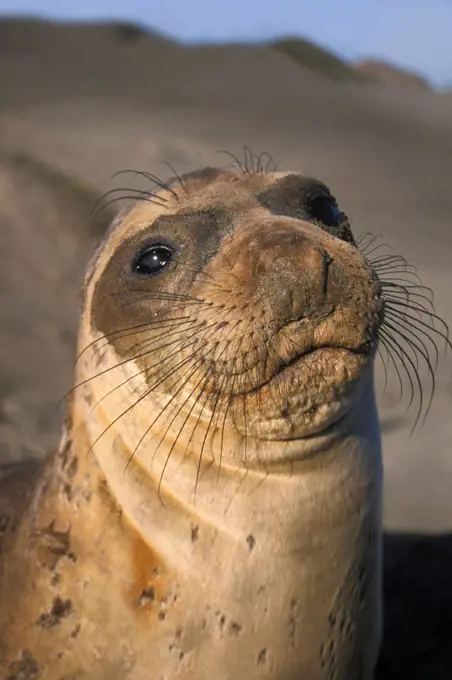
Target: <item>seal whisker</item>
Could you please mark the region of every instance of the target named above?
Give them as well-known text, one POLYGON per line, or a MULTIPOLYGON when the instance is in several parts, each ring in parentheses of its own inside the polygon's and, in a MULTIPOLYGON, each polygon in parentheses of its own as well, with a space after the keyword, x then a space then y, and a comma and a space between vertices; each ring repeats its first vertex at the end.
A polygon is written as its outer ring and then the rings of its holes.
MULTIPOLYGON (((264 168, 263 159, 265 156, 265 152, 262 152, 257 155, 257 159, 256 170, 258 174, 262 174, 264 172, 264 168)), ((267 162, 268 164, 268 159, 267 162)))
POLYGON ((370 245, 378 240, 382 236, 378 235, 374 235, 371 231, 367 231, 359 234, 355 239, 356 247, 364 254, 370 245))
POLYGON ((230 271, 229 270, 229 275, 233 277, 235 280, 240 281, 239 277, 233 272, 233 268, 234 268, 230 261, 230 260, 224 253, 223 257, 225 262, 228 266, 230 271))
MULTIPOLYGON (((204 449, 204 446, 202 446, 198 459, 195 482, 193 497, 194 504, 196 504, 196 496, 200 475, 201 468, 204 449)), ((205 408, 207 404, 209 395, 206 391, 205 395, 204 402, 199 413, 194 427, 191 434, 187 447, 189 446, 194 436, 195 432, 198 427, 203 414, 205 408)), ((204 394, 204 389, 207 385, 213 372, 212 367, 209 367, 206 378, 204 382, 199 395, 198 396, 199 400, 204 394)))
POLYGON ((417 284, 408 284, 410 285, 399 284, 388 279, 380 278, 380 282, 385 296, 391 295, 398 296, 405 298, 408 296, 409 299, 414 298, 418 298, 424 300, 433 310, 434 306, 434 301, 431 290, 427 287, 417 284))
MULTIPOLYGON (((147 171, 143 171, 131 169, 124 169, 113 174, 112 179, 122 174, 130 174, 132 173, 147 179, 152 182, 161 189, 166 192, 179 203, 181 203, 177 194, 169 185, 164 182, 156 175, 147 171)), ((165 198, 161 197, 162 200, 166 202, 165 198)))
MULTIPOLYGON (((429 399, 423 420, 424 422, 430 409, 436 387, 435 372, 431 364, 430 358, 412 338, 395 326, 389 323, 385 322, 385 327, 394 334, 399 336, 407 343, 408 347, 412 350, 413 358, 410 355, 400 344, 398 345, 413 369, 420 392, 420 404, 415 423, 412 429, 412 433, 417 426, 421 415, 424 403, 423 398, 422 382, 421 382, 418 370, 419 364, 419 356, 423 357, 427 366, 431 381, 431 387, 429 399)), ((396 339, 393 334, 391 338, 396 339)))
POLYGON ((412 271, 417 272, 417 268, 406 260, 407 259, 398 254, 389 254, 381 255, 368 259, 374 269, 380 270, 386 267, 401 267, 404 271, 408 270, 412 271))
POLYGON ((183 181, 182 177, 180 175, 169 162, 165 161, 163 161, 163 165, 167 166, 171 171, 188 198, 189 197, 189 193, 186 185, 183 181))
MULTIPOLYGON (((275 358, 274 364, 277 365, 280 363, 280 358, 273 346, 270 338, 267 332, 262 333, 262 341, 266 351, 265 352, 262 359, 263 363, 262 375, 267 375, 267 368, 268 360, 272 354, 275 358)), ((268 396, 272 401, 276 408, 278 404, 278 401, 274 394, 275 386, 273 383, 269 389, 268 396)), ((297 346, 291 338, 288 338, 284 332, 284 329, 280 329, 279 333, 295 347, 297 348, 297 346)), ((258 392, 258 397, 259 409, 262 410, 262 396, 260 392, 258 392)), ((260 440, 263 439, 262 431, 260 422, 260 440)), ((267 467, 265 466, 266 473, 268 473, 267 467)), ((279 391, 278 387, 275 388, 279 391)))
MULTIPOLYGON (((145 333, 152 333, 152 337, 150 339, 146 337, 140 340, 130 347, 129 353, 132 353, 152 344, 162 337, 166 338, 170 337, 179 332, 185 332, 186 328, 191 327, 197 321, 191 317, 185 322, 170 323, 149 329, 145 329, 139 334, 132 331, 120 333, 114 337, 114 341, 119 341, 129 337, 131 337, 145 333), (156 331, 163 331, 162 333, 154 332, 156 331)), ((92 356, 95 357, 109 344, 107 340, 104 344, 92 350, 92 356)))
MULTIPOLYGON (((190 327, 190 337, 186 338, 186 329, 182 329, 178 331, 174 331, 173 335, 183 333, 184 335, 180 338, 170 343, 158 346, 149 351, 142 353, 143 349, 148 346, 152 346, 154 341, 150 341, 149 345, 133 346, 140 352, 139 356, 144 357, 176 344, 176 348, 173 352, 166 356, 157 363, 156 366, 160 366, 175 354, 198 342, 199 338, 197 336, 205 332, 211 328, 215 327, 215 323, 208 325, 203 320, 200 324, 190 327), (188 345, 184 344, 188 342, 188 345)), ((136 357, 132 356, 132 360, 136 357)))
POLYGON ((376 243, 381 237, 379 236, 371 243, 366 247, 365 251, 361 250, 370 264, 374 255, 374 254, 384 249, 391 249, 390 245, 386 243, 376 243))
POLYGON ((160 204, 160 207, 165 208, 168 201, 165 197, 157 195, 150 191, 145 189, 141 189, 130 187, 116 187, 105 192, 97 202, 94 207, 96 207, 101 204, 104 200, 110 196, 117 194, 121 192, 128 192, 131 196, 136 197, 139 201, 142 196, 154 199, 160 204))
POLYGON ((170 331, 161 334, 153 335, 136 343, 129 349, 127 361, 138 359, 146 357, 155 352, 169 347, 175 343, 183 342, 188 329, 190 330, 191 337, 202 331, 205 327, 205 321, 198 322, 196 318, 192 318, 188 324, 178 324, 173 326, 170 331), (183 334, 183 337, 164 344, 153 347, 162 337, 166 340, 170 337, 174 336, 183 334), (154 349, 150 350, 151 346, 154 349))
MULTIPOLYGON (((242 397, 243 417, 244 445, 244 463, 246 469, 247 467, 248 441, 248 435, 246 403, 246 389, 244 389, 242 397)), ((242 366, 241 371, 245 372, 245 382, 248 376, 245 371, 245 363, 248 352, 247 350, 245 353, 240 353, 240 347, 243 342, 243 337, 247 337, 246 336, 253 321, 252 316, 248 321, 247 325, 243 332, 242 337, 239 339, 237 336, 238 344, 236 355, 241 354, 242 358, 242 366)))
MULTIPOLYGON (((204 325, 200 326, 195 334, 191 334, 190 338, 184 337, 177 341, 176 345, 176 349, 152 366, 147 366, 147 377, 152 379, 159 374, 159 370, 163 367, 165 363, 171 360, 174 355, 195 345, 198 343, 199 338, 195 337, 196 336, 206 329, 204 325), (160 369, 155 373, 151 373, 148 369, 157 367, 160 369)), ((200 347, 197 347, 192 354, 182 360, 177 364, 172 366, 171 370, 164 374, 163 379, 165 379, 175 373, 177 368, 184 364, 200 351, 200 347)), ((161 379, 159 381, 150 387, 151 391, 161 384, 161 379)))
MULTIPOLYGON (((151 291, 147 288, 130 288, 126 289, 127 293, 133 292, 140 293, 147 293, 150 298, 154 299, 171 301, 173 300, 178 301, 185 300, 188 302, 193 302, 204 303, 206 300, 194 296, 190 296, 179 293, 172 293, 168 291, 151 291)), ((113 294, 114 297, 118 298, 122 296, 124 292, 113 294)))
MULTIPOLYGON (((230 387, 229 394, 226 393, 225 388, 228 382, 228 377, 225 372, 221 377, 221 385, 218 389, 218 394, 222 396, 223 400, 221 404, 226 400, 226 406, 224 410, 220 441, 220 452, 217 473, 217 483, 218 483, 221 467, 223 453, 224 439, 224 432, 226 420, 230 406, 234 389, 235 382, 237 378, 236 372, 237 354, 234 357, 231 369, 232 380, 230 387)), ((230 327, 224 339, 224 348, 216 360, 218 362, 225 351, 227 350, 231 351, 231 343, 229 339, 229 336, 236 331, 240 324, 240 319, 234 325, 230 327)), ((217 418, 215 426, 217 429, 218 425, 218 418, 217 418)), ((218 416, 220 415, 218 410, 218 416)))
MULTIPOLYGON (((95 411, 100 405, 102 402, 119 389, 131 382, 136 378, 145 373, 147 369, 143 369, 143 370, 136 373, 128 377, 123 381, 111 389, 96 401, 92 406, 90 410, 90 415, 93 415, 95 411)), ((135 394, 135 389, 133 391, 135 394)))
POLYGON ((270 174, 270 168, 272 165, 272 173, 276 172, 279 165, 281 161, 279 161, 277 165, 269 152, 264 151, 259 154, 258 158, 258 162, 259 172, 263 174, 270 174), (263 160, 265 157, 267 160, 264 167, 263 160))
MULTIPOLYGON (((197 342, 196 336, 216 327, 216 323, 207 324, 203 321, 197 326, 191 329, 190 339, 183 338, 157 347, 150 351, 143 353, 144 346, 140 345, 140 357, 145 356, 158 351, 169 346, 176 345, 176 348, 156 364, 150 367, 147 367, 146 372, 149 378, 157 375, 166 362, 170 360, 173 355, 177 354, 181 351, 188 348, 197 342), (158 366, 158 370, 156 374, 149 373, 149 369, 158 366)), ((156 384, 151 386, 147 391, 147 395, 162 383, 161 382, 171 375, 180 365, 184 365, 187 361, 195 355, 191 355, 188 359, 185 359, 174 367, 159 380, 156 384)), ((199 352, 201 348, 196 348, 195 353, 199 352)), ((184 331, 174 331, 174 334, 181 332, 186 332, 184 331)), ((133 356, 129 361, 135 358, 133 356)), ((211 336, 213 335, 214 331, 212 331, 211 336)), ((150 343, 153 344, 154 340, 150 343)))
POLYGON ((115 369, 125 365, 137 359, 145 357, 154 352, 171 346, 180 341, 181 340, 177 340, 158 347, 150 351, 141 352, 125 359, 113 365, 82 381, 75 385, 69 392, 67 396, 73 391, 74 391, 91 381, 101 376, 102 376, 115 369))
POLYGON ((162 208, 166 208, 167 200, 146 190, 140 189, 122 187, 118 187, 107 191, 97 200, 92 209, 92 219, 95 219, 99 215, 101 211, 107 208, 117 202, 123 200, 137 201, 137 200, 150 202, 162 208), (111 198, 111 200, 105 200, 111 198))
POLYGON ((246 168, 244 164, 238 159, 238 157, 228 150, 221 149, 216 151, 217 154, 223 154, 227 155, 232 159, 234 163, 243 175, 247 174, 246 173, 246 168))
POLYGON ((379 277, 381 278, 390 277, 390 281, 405 281, 409 284, 421 285, 421 280, 416 269, 407 264, 406 266, 400 267, 400 263, 394 263, 391 265, 387 264, 377 265, 375 266, 373 262, 369 262, 379 277), (401 275, 406 275, 409 279, 401 275), (401 278, 396 278, 400 275, 401 278))
POLYGON ((148 172, 140 171, 140 174, 156 184, 160 188, 170 194, 179 204, 180 200, 178 195, 171 186, 162 181, 158 176, 153 173, 148 172))
MULTIPOLYGON (((139 403, 153 392, 155 388, 162 384, 167 377, 171 376, 175 369, 173 366, 167 374, 166 374, 150 387, 146 389, 144 393, 137 400, 137 401, 130 405, 118 416, 113 419, 102 433, 93 441, 88 450, 87 455, 91 452, 94 447, 99 441, 102 436, 122 418, 134 408, 139 403)), ((184 359, 178 367, 191 360, 191 356, 187 359, 184 359)), ((196 343, 195 341, 189 343, 184 349, 196 343)), ((180 352, 179 347, 175 352, 180 352)))
MULTIPOLYGON (((220 445, 219 462, 217 470, 217 485, 218 483, 223 459, 224 445, 224 439, 226 422, 229 411, 231 406, 234 390, 236 379, 235 370, 236 362, 235 358, 232 365, 233 372, 232 379, 230 385, 229 392, 225 395, 226 403, 223 415, 221 428, 220 445)), ((226 386, 228 382, 225 380, 226 386)))
POLYGON ((431 310, 423 305, 411 302, 408 300, 397 297, 393 298, 388 296, 385 300, 385 309, 389 310, 393 309, 399 312, 402 316, 407 317, 411 313, 414 319, 419 320, 426 318, 429 320, 429 327, 435 327, 434 321, 431 310))
MULTIPOLYGON (((285 395, 281 390, 281 385, 278 383, 274 383, 270 385, 270 393, 275 403, 283 404, 285 395), (279 393, 276 399, 273 393, 276 391, 279 393)), ((281 363, 281 358, 273 346, 271 342, 267 341, 267 346, 268 354, 269 356, 273 353, 277 365, 281 363)), ((298 350, 297 345, 290 339, 292 341, 292 345, 298 350)), ((284 333, 284 337, 289 340, 285 334, 284 333)))
MULTIPOLYGON (((205 446, 210 429, 213 423, 214 419, 222 394, 220 389, 218 388, 216 398, 213 405, 208 423, 208 425, 203 438, 199 458, 197 476, 195 487, 195 496, 196 494, 197 485, 205 446)), ((225 344, 222 351, 217 358, 213 357, 213 362, 218 361, 227 349, 227 345, 225 344)), ((218 466, 217 477, 218 481, 219 471, 220 463, 218 466)), ((245 454, 245 461, 246 459, 246 452, 245 454)), ((219 343, 218 343, 216 348, 218 347, 219 343)), ((214 375, 213 370, 212 373, 214 375)))
POLYGON ((382 243, 378 243, 382 237, 381 234, 373 236, 375 237, 369 241, 364 247, 359 246, 361 251, 365 256, 368 260, 372 254, 379 251, 379 250, 386 249, 390 251, 392 250, 390 245, 384 242, 382 243))
MULTIPOLYGON (((199 307, 205 304, 204 302, 199 302, 195 300, 171 299, 164 297, 160 297, 149 295, 144 291, 139 291, 143 294, 123 300, 118 303, 118 307, 124 307, 146 301, 153 301, 177 303, 171 306, 171 312, 174 313, 175 311, 184 310, 191 308, 199 307)), ((130 291, 120 297, 124 297, 133 293, 130 291)))
POLYGON ((411 299, 412 297, 424 299, 433 309, 434 305, 434 297, 433 292, 428 286, 410 283, 401 284, 392 280, 386 280, 382 279, 380 282, 384 297, 385 296, 392 295, 411 299))
POLYGON ((397 264, 403 267, 407 267, 416 271, 418 271, 416 267, 408 262, 406 258, 399 254, 394 253, 390 252, 390 253, 378 255, 374 257, 369 259, 371 263, 374 268, 383 266, 388 265, 397 264))
POLYGON ((371 258, 372 264, 379 263, 390 262, 394 261, 399 262, 403 264, 408 264, 408 263, 405 257, 397 253, 391 252, 375 256, 375 257, 371 258))
POLYGON ((193 300, 194 301, 180 299, 180 300, 176 298, 172 300, 168 299, 170 298, 156 296, 152 295, 144 294, 140 296, 132 298, 128 300, 124 300, 118 303, 118 307, 125 307, 142 302, 151 300, 168 301, 180 302, 182 304, 174 305, 171 310, 182 309, 188 307, 200 306, 206 303, 193 300))
MULTIPOLYGON (((161 473, 157 490, 160 501, 163 505, 163 500, 161 496, 161 491, 164 475, 168 464, 175 447, 184 428, 198 403, 199 395, 192 402, 191 406, 186 414, 181 427, 180 427, 177 435, 172 443, 161 473)), ((175 417, 180 413, 182 409, 192 398, 195 393, 198 389, 200 384, 205 380, 205 376, 209 373, 209 369, 204 373, 200 378, 177 413, 175 417)), ((184 452, 184 459, 186 457, 194 431, 193 430, 184 452)), ((196 429, 199 419, 195 424, 194 429, 196 429)), ((161 439, 158 446, 160 446, 164 438, 161 439)), ((172 419, 171 424, 175 421, 172 419)), ((169 430, 169 425, 167 429, 169 430)), ((155 456, 155 451, 153 457, 155 456)))
POLYGON ((395 263, 391 264, 388 264, 376 266, 372 265, 375 271, 380 277, 390 275, 408 274, 408 275, 412 276, 412 280, 416 280, 420 284, 420 279, 418 274, 416 270, 409 265, 405 267, 401 268, 399 263, 395 263))
MULTIPOLYGON (((217 469, 217 483, 218 485, 222 462, 224 439, 224 429, 230 405, 230 401, 233 390, 233 387, 235 380, 234 370, 235 366, 235 358, 232 365, 232 373, 233 371, 231 386, 230 388, 231 394, 228 395, 227 388, 229 380, 229 376, 225 373, 220 377, 220 383, 218 389, 218 393, 221 399, 217 411, 217 415, 215 423, 214 436, 216 432, 220 430, 219 421, 222 411, 223 413, 223 419, 221 427, 220 442, 220 448, 217 469)), ((213 448, 213 442, 211 451, 212 457, 214 457, 213 448)))
POLYGON ((243 419, 244 441, 244 465, 247 473, 248 469, 248 428, 247 405, 247 395, 246 391, 243 395, 243 419))
POLYGON ((77 356, 73 366, 75 366, 84 353, 94 346, 97 343, 103 340, 114 339, 119 335, 130 331, 131 334, 136 334, 148 331, 149 327, 155 326, 156 324, 165 323, 169 321, 185 319, 190 319, 192 315, 187 315, 182 317, 168 317, 144 323, 134 325, 118 330, 107 333, 93 340, 84 347, 77 356))
MULTIPOLYGON (((410 396, 407 407, 407 412, 413 403, 415 395, 415 389, 409 368, 405 360, 405 352, 401 346, 392 338, 391 334, 383 329, 380 329, 379 334, 379 340, 385 348, 397 374, 400 388, 399 395, 400 401, 403 397, 403 378, 394 355, 400 360, 404 372, 408 379, 410 387, 410 396)), ((421 394, 422 392, 422 385, 420 385, 421 394)))
POLYGON ((369 265, 378 273, 394 273, 407 274, 419 283, 421 283, 418 272, 418 268, 413 264, 408 262, 407 259, 399 254, 391 253, 378 254, 378 251, 383 247, 391 250, 389 244, 380 244, 374 248, 369 252, 364 252, 360 249, 369 265))
MULTIPOLYGON (((397 286, 402 286, 400 287, 406 286, 407 288, 414 287, 419 287, 421 282, 413 283, 413 279, 410 279, 392 274, 390 282, 397 286)), ((388 284, 389 280, 388 280, 386 281, 385 282, 385 286, 382 286, 383 288, 388 284)))
MULTIPOLYGON (((167 458, 165 465, 165 469, 172 451, 176 443, 179 436, 194 408, 197 404, 202 394, 210 379, 210 377, 214 375, 212 366, 210 366, 197 385, 204 379, 203 385, 199 394, 186 417, 177 437, 171 448, 169 456, 167 458)), ((207 430, 204 437, 198 462, 194 492, 194 503, 195 501, 197 488, 205 443, 213 420, 218 402, 218 399, 221 393, 218 392, 207 430)), ((191 434, 186 449, 185 456, 198 425, 208 399, 208 394, 206 394, 205 400, 191 434)), ((216 361, 218 361, 229 346, 225 343, 222 351, 216 361)), ((212 349, 213 353, 215 352, 220 343, 218 341, 212 349)), ((164 469, 161 476, 161 482, 163 478, 164 469)), ((215 360, 212 362, 214 365, 215 360)))
MULTIPOLYGON (((110 367, 76 384, 61 397, 57 404, 57 408, 75 391, 95 378, 105 374, 114 369, 126 364, 132 360, 130 358, 110 367)), ((99 341, 105 339, 104 336, 93 341, 85 347, 77 358, 75 364, 79 360, 80 356, 86 351, 94 346, 99 341)), ((99 348, 93 349, 92 356, 96 356, 108 342, 99 348)), ((135 332, 132 332, 117 336, 120 338, 126 337, 130 335, 135 335, 135 332)), ((148 329, 144 329, 140 332, 144 332, 148 329)), ((120 333, 120 331, 118 331, 113 334, 120 333)), ((151 324, 146 324, 144 325, 148 326, 151 324)))
POLYGON ((409 279, 402 279, 403 283, 399 283, 400 279, 391 277, 390 279, 381 278, 381 283, 382 287, 393 288, 397 290, 420 290, 424 291, 430 295, 429 299, 433 300, 434 296, 432 289, 424 284, 416 283, 409 279))
MULTIPOLYGON (((106 398, 116 390, 123 386, 132 379, 141 375, 146 375, 148 379, 152 378, 160 372, 165 363, 171 360, 174 354, 178 354, 181 349, 184 349, 194 343, 181 347, 186 340, 185 337, 173 343, 171 343, 177 345, 175 350, 161 360, 159 360, 156 364, 149 366, 135 374, 131 377, 127 378, 124 382, 112 389, 100 398, 93 407, 92 411, 106 398), (153 373, 149 370, 156 367, 159 369, 156 373, 153 373)), ((172 367, 174 371, 185 362, 185 360, 172 367)), ((154 351, 159 351, 160 347, 157 347, 154 351)), ((164 377, 170 376, 172 372, 170 372, 164 377)))
POLYGON ((250 148, 250 147, 245 145, 243 148, 245 161, 244 163, 246 170, 246 174, 251 175, 256 174, 254 163, 254 154, 250 148))
MULTIPOLYGON (((384 358, 381 350, 379 346, 377 346, 377 352, 381 360, 381 362, 383 366, 384 374, 384 383, 382 391, 383 394, 385 394, 387 389, 388 383, 388 367, 384 358)), ((387 353, 387 349, 385 345, 384 348, 387 353)))
POLYGON ((402 287, 400 290, 388 288, 389 289, 383 293, 385 301, 392 302, 392 301, 396 302, 400 305, 405 305, 412 309, 418 309, 419 311, 423 310, 426 314, 431 315, 435 314, 433 301, 428 296, 423 293, 417 293, 412 291, 406 290, 402 287))
MULTIPOLYGON (((177 379, 172 385, 173 388, 189 373, 188 377, 172 395, 168 401, 144 432, 137 443, 124 471, 125 474, 132 460, 145 438, 159 419, 185 386, 187 385, 191 377, 195 374, 199 364, 201 364, 203 360, 212 350, 211 348, 194 362, 194 365, 192 361, 205 346, 207 342, 202 348, 198 348, 176 368, 180 368, 182 364, 189 364, 188 370, 180 376, 177 379)), ((169 431, 172 425, 182 409, 192 396, 192 391, 171 419, 162 437, 153 452, 151 463, 154 459, 156 454, 169 431)), ((175 442, 174 442, 170 452, 174 449, 175 442)), ((176 373, 175 369, 172 374, 176 373)))
POLYGON ((399 291, 393 291, 391 289, 389 293, 384 293, 385 302, 389 305, 416 312, 421 316, 425 316, 429 318, 432 324, 434 325, 435 321, 442 326, 446 337, 448 334, 448 327, 444 320, 436 314, 434 306, 430 299, 422 294, 419 294, 403 290, 399 291))
POLYGON ((210 285, 215 285, 219 289, 228 293, 232 292, 217 282, 213 276, 206 272, 201 271, 200 269, 190 265, 186 263, 182 263, 179 261, 177 261, 177 267, 184 267, 195 271, 197 275, 202 276, 209 279, 210 285))
POLYGON ((147 195, 143 195, 140 196, 127 194, 120 196, 114 198, 99 207, 91 216, 92 221, 96 220, 101 213, 116 203, 120 201, 141 201, 153 204, 160 208, 164 208, 166 207, 163 203, 158 200, 158 197, 150 198, 151 194, 147 195))
MULTIPOLYGON (((158 486, 158 495, 161 503, 163 504, 163 501, 161 497, 161 486, 163 481, 163 477, 170 459, 172 453, 185 426, 198 402, 199 395, 193 402, 183 421, 178 433, 171 446, 163 467, 158 486)), ((163 435, 153 453, 152 460, 153 460, 164 439, 170 428, 182 410, 192 398, 199 386, 205 379, 211 369, 208 367, 205 372, 200 378, 184 401, 180 406, 168 425, 163 435)), ((194 431, 194 429, 190 438, 187 444, 184 455, 184 460, 187 453, 194 431)), ((214 351, 214 346, 208 349, 207 355, 214 351)), ((180 388, 181 389, 188 383, 188 378, 180 388)), ((193 374, 197 371, 195 367, 193 374)), ((203 358, 201 356, 200 361, 202 362, 203 358)), ((160 413, 156 420, 160 417, 161 413, 160 413)), ((145 436, 149 430, 149 428, 144 435, 145 436)), ((166 405, 163 410, 164 411, 167 405, 166 405)), ((195 424, 195 430, 197 425, 195 424)))
MULTIPOLYGON (((123 382, 113 388, 101 397, 92 408, 91 412, 105 399, 111 394, 134 378, 138 377, 139 375, 146 374, 149 378, 153 378, 159 374, 160 370, 164 367, 165 363, 171 359, 176 354, 180 351, 180 346, 184 340, 180 340, 175 343, 171 343, 176 345, 176 349, 162 360, 150 367, 148 366, 141 371, 129 377, 123 382), (157 373, 150 373, 150 368, 158 367, 157 373)), ((180 366, 186 361, 181 361, 181 362, 174 367, 174 366, 155 384, 145 390, 145 396, 150 393, 158 386, 180 366)), ((133 408, 134 404, 131 408, 133 408)))
MULTIPOLYGON (((439 355, 437 346, 433 338, 423 329, 417 327, 400 312, 388 309, 385 312, 385 317, 392 321, 393 323, 398 324, 406 331, 414 336, 421 345, 428 357, 429 355, 429 349, 424 341, 419 334, 427 338, 432 348, 433 348, 435 371, 438 363, 439 355)), ((421 322, 417 319, 415 320, 420 322, 421 322)))
POLYGON ((434 307, 429 300, 429 299, 422 295, 417 296, 416 294, 403 290, 395 292, 390 290, 388 293, 382 293, 385 301, 385 308, 395 308, 402 312, 415 314, 416 319, 427 318, 430 322, 430 324, 434 326, 435 320, 435 314, 434 307))
POLYGON ((269 153, 264 151, 256 155, 249 146, 245 145, 243 148, 244 154, 244 162, 243 167, 245 168, 244 173, 249 175, 268 174, 270 165, 273 165, 273 173, 276 172, 277 168, 281 161, 277 165, 269 153), (267 158, 267 162, 264 169, 263 158, 267 158))
MULTIPOLYGON (((159 341, 162 337, 166 339, 175 335, 186 332, 186 327, 192 329, 197 320, 190 318, 187 322, 183 322, 165 325, 151 330, 164 331, 161 333, 153 333, 151 337, 146 337, 137 342, 130 347, 128 361, 143 357, 147 355, 147 350, 159 341), (136 352, 140 353, 137 356, 136 352), (146 349, 145 353, 142 352, 146 349)), ((123 340, 124 338, 136 336, 132 331, 115 336, 115 341, 123 340)), ((107 345, 103 345, 99 348, 93 349, 92 356, 95 357, 107 345)), ((160 349, 159 345, 156 350, 160 349)), ((149 333, 149 329, 145 332, 149 333)))
MULTIPOLYGON (((390 300, 387 306, 387 313, 391 313, 395 315, 401 316, 405 319, 409 320, 411 327, 415 324, 420 324, 423 328, 428 330, 443 340, 447 348, 452 349, 452 344, 448 334, 449 330, 447 324, 439 317, 435 314, 427 310, 414 307, 410 305, 404 305, 403 303, 396 300, 390 300), (411 315, 406 311, 400 311, 397 307, 401 307, 404 310, 410 310, 419 312, 419 317, 411 315), (432 320, 430 324, 424 321, 420 316, 423 314, 432 320), (434 320, 440 323, 444 330, 442 331, 434 326, 434 320)), ((432 337, 430 336, 424 331, 418 328, 419 332, 425 333, 430 339, 436 349, 436 344, 432 337)))

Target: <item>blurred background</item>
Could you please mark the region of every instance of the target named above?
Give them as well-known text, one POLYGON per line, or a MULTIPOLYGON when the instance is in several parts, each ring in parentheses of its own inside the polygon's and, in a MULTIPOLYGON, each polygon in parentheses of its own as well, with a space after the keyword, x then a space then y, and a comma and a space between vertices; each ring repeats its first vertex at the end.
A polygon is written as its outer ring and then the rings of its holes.
MULTIPOLYGON (((226 3, 204 0, 111 1, 0 0, 0 464, 45 453, 58 442, 60 417, 55 405, 71 385, 80 283, 87 258, 117 207, 112 206, 93 221, 91 212, 100 194, 115 187, 139 185, 133 178, 111 179, 115 172, 129 168, 153 172, 165 179, 169 162, 181 173, 204 165, 226 165, 228 160, 216 152, 223 148, 243 158, 245 146, 270 153, 281 168, 305 172, 324 180, 352 221, 355 235, 370 231, 416 266, 423 283, 434 290, 436 312, 452 327, 452 40, 452 3, 447 0, 315 0, 231 0, 226 3)), ((408 412, 409 384, 402 402, 394 369, 385 390, 383 362, 377 361, 376 373, 386 469, 384 515, 387 533, 385 561, 385 639, 378 679, 443 680, 452 678, 452 447, 452 352, 444 358, 443 342, 433 404, 426 421, 411 433, 416 416, 416 403, 408 412)), ((428 375, 423 375, 426 401, 429 396, 428 375)))

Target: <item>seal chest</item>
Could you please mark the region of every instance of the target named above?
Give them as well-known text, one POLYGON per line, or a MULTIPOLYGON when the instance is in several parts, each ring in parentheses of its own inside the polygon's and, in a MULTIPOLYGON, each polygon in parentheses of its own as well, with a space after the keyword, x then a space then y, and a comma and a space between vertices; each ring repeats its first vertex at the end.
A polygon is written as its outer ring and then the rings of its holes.
POLYGON ((372 366, 383 315, 383 297, 378 279, 356 245, 346 217, 323 183, 297 174, 205 169, 177 179, 119 215, 87 270, 79 337, 80 350, 68 420, 59 452, 50 458, 19 518, 7 532, 2 560, 0 645, 6 676, 29 662, 43 680, 67 677, 129 680, 256 677, 271 680, 371 680, 380 642, 381 447, 372 380, 372 366))

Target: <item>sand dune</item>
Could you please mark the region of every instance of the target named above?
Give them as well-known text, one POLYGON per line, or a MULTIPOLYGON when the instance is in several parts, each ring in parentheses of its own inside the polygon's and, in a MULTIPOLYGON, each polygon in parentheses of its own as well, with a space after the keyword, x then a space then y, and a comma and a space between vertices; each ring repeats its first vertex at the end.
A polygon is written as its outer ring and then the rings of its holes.
MULTIPOLYGON (((452 326, 450 258, 452 251, 452 98, 421 89, 384 88, 353 80, 332 80, 325 71, 305 67, 272 47, 240 46, 185 48, 161 37, 114 26, 60 26, 31 22, 0 22, 0 149, 1 240, 4 263, 1 275, 2 295, 0 372, 2 408, 0 435, 2 458, 40 452, 53 442, 58 430, 47 406, 60 397, 68 383, 76 319, 76 294, 84 262, 94 240, 87 217, 95 195, 85 191, 73 193, 64 179, 49 184, 49 169, 30 161, 33 157, 89 184, 96 193, 112 187, 111 174, 123 168, 145 169, 163 176, 168 172, 162 162, 171 162, 180 172, 205 164, 224 165, 230 161, 215 152, 222 148, 240 154, 245 143, 258 152, 268 150, 286 168, 303 170, 326 181, 353 222, 355 232, 376 232, 418 267, 423 281, 434 289, 437 311, 452 326), (45 394, 45 416, 37 394, 45 394), (17 153, 27 153, 28 164, 17 158, 17 153), (29 423, 18 435, 17 422, 29 423), (25 317, 33 332, 25 335, 25 317)), ((397 381, 393 378, 380 401, 386 465, 385 523, 388 529, 423 532, 452 531, 452 355, 438 373, 435 400, 427 422, 408 439, 415 413, 398 408, 397 381)), ((451 589, 446 577, 438 577, 443 593, 441 603, 436 594, 421 597, 435 577, 424 565, 425 581, 407 577, 405 599, 398 599, 406 571, 417 560, 428 565, 428 554, 437 555, 437 564, 452 563, 450 543, 435 537, 387 544, 397 564, 388 562, 389 638, 418 614, 426 625, 415 630, 435 640, 418 646, 423 665, 407 666, 411 647, 401 645, 398 657, 389 647, 382 666, 380 678, 452 678, 452 661, 441 637, 451 622, 451 589), (410 596, 419 609, 406 609, 410 596)), ((381 364, 376 371, 382 384, 381 364)))
MULTIPOLYGON (((57 444, 61 415, 55 404, 68 391, 75 351, 76 321, 78 306, 78 292, 87 259, 94 246, 98 233, 89 220, 96 195, 81 183, 71 181, 38 162, 23 156, 13 156, 0 154, 0 245, 3 256, 0 271, 0 345, 2 349, 0 362, 0 462, 31 456, 39 457, 57 444)), ((97 229, 104 231, 106 213, 97 220, 97 229)))

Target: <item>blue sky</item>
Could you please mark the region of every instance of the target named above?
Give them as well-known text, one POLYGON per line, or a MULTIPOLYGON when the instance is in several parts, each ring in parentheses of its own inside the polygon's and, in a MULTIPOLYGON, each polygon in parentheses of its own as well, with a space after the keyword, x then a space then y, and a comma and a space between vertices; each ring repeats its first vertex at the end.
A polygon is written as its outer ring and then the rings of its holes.
POLYGON ((0 14, 36 14, 49 17, 80 20, 115 19, 139 22, 184 40, 193 41, 211 41, 265 39, 284 34, 305 36, 347 58, 357 58, 371 55, 416 70, 427 76, 437 86, 452 86, 452 0, 120 0, 0 0, 0 14))

